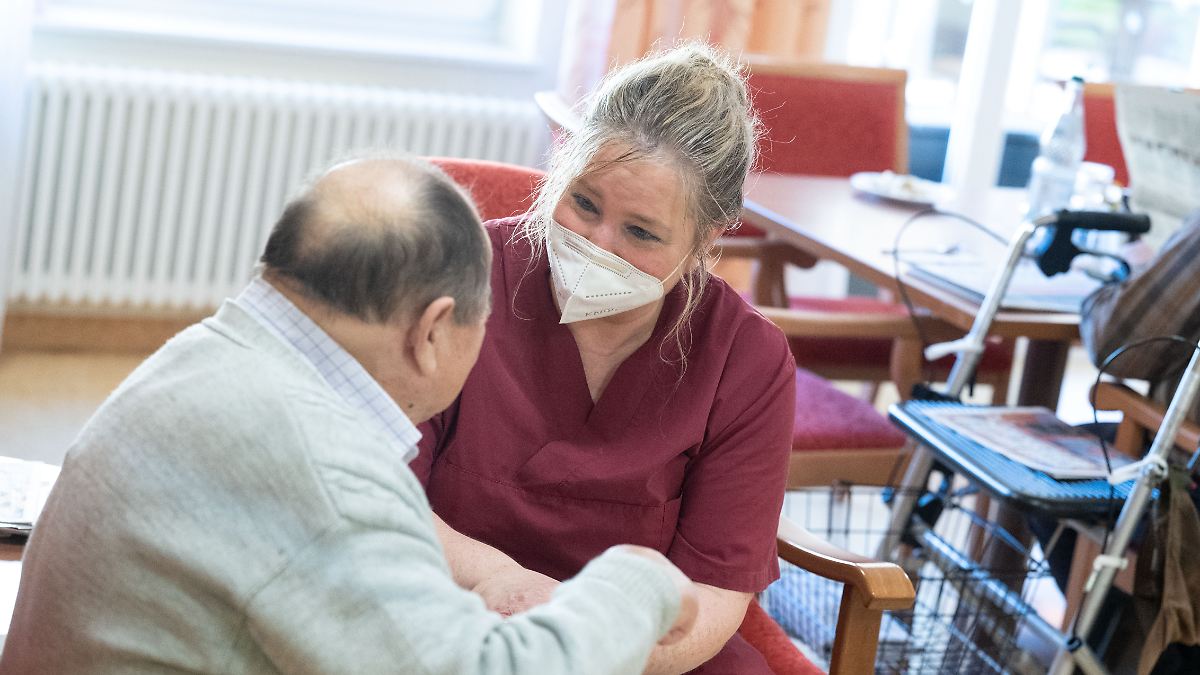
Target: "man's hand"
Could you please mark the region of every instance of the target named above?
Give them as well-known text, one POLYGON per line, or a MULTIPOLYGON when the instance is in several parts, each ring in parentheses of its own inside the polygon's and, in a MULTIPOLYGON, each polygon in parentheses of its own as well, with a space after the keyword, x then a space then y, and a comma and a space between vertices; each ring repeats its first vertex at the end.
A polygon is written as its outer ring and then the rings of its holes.
POLYGON ((675 622, 665 635, 658 641, 658 645, 665 646, 677 643, 686 637, 695 625, 699 610, 698 590, 692 581, 662 554, 650 548, 625 544, 618 547, 628 553, 632 553, 652 560, 662 565, 672 579, 681 598, 680 610, 675 622))
POLYGON ((507 565, 485 578, 471 589, 482 597, 489 609, 507 617, 526 610, 549 601, 559 582, 550 577, 513 564, 507 565))

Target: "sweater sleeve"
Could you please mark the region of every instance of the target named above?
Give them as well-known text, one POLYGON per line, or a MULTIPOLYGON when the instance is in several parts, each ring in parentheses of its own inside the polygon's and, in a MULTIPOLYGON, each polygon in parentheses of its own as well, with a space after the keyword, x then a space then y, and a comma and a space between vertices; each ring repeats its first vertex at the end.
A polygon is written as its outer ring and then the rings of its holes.
POLYGON ((341 516, 338 523, 320 535, 253 596, 247 606, 247 630, 279 671, 301 673, 381 672, 448 673, 608 673, 640 671, 657 639, 667 631, 678 612, 679 598, 667 573, 651 561, 615 549, 603 554, 558 589, 550 603, 507 619, 486 609, 481 598, 454 585, 435 536, 428 508, 411 473, 398 486, 324 467, 326 487, 341 516))

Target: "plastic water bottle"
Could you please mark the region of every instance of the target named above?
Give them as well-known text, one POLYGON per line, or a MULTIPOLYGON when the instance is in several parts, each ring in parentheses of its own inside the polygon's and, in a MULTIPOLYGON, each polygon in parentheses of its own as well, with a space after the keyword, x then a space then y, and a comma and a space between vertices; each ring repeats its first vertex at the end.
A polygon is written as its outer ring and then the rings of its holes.
POLYGON ((1083 79, 1075 76, 1066 85, 1063 107, 1054 123, 1041 135, 1039 154, 1033 163, 1028 189, 1028 206, 1027 217, 1031 219, 1068 207, 1072 197, 1076 180, 1086 149, 1085 141, 1083 111, 1083 79))

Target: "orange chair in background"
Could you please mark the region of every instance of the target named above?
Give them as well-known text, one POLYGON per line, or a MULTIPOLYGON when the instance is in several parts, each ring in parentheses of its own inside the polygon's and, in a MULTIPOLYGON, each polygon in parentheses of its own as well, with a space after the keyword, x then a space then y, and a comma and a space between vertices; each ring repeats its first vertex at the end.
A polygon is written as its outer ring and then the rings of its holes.
POLYGON ((1115 181, 1124 186, 1129 186, 1129 177, 1117 131, 1114 94, 1115 86, 1111 83, 1086 83, 1084 87, 1084 119, 1086 150, 1084 160, 1109 165, 1115 169, 1115 181))
POLYGON ((774 59, 756 58, 749 61, 749 83, 755 107, 767 132, 759 144, 761 171, 831 176, 848 176, 856 172, 892 170, 898 173, 908 173, 908 132, 905 120, 905 88, 908 76, 903 70, 814 62, 781 61, 774 59))
POLYGON ((457 183, 469 191, 484 221, 522 214, 530 208, 539 182, 544 174, 540 170, 504 163, 482 160, 441 157, 429 157, 429 161, 440 168, 457 183))
MULTIPOLYGON (((755 106, 766 129, 760 144, 760 171, 848 177, 859 171, 890 171, 908 173, 908 130, 905 118, 906 71, 822 63, 751 59, 749 83, 755 106)), ((875 386, 891 379, 904 399, 926 371, 920 345, 912 330, 894 334, 899 337, 866 337, 862 332, 791 337, 793 352, 799 364, 829 379, 863 381, 875 386)), ((907 317, 907 308, 886 300, 866 297, 832 298, 788 295, 783 277, 786 263, 810 268, 817 261, 744 225, 722 241, 724 259, 753 258, 758 265, 753 277, 753 296, 756 304, 803 310, 810 321, 823 315, 874 315, 882 321, 907 317)), ((977 380, 993 387, 993 400, 1002 402, 1006 398, 1012 363, 1012 342, 989 345, 978 370, 977 380)), ((935 363, 929 372, 937 379, 948 375, 951 359, 935 363)))

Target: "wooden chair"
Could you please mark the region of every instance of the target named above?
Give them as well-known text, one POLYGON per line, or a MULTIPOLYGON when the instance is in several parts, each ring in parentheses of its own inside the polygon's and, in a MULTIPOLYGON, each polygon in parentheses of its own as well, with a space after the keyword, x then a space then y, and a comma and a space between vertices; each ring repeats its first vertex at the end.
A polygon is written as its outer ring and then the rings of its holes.
MULTIPOLYGON (((860 171, 890 171, 907 174, 908 139, 904 108, 905 71, 811 62, 782 61, 762 58, 749 60, 749 85, 766 133, 760 144, 760 170, 772 172, 836 176, 847 176, 860 171)), ((745 277, 745 273, 731 270, 730 259, 754 259, 758 267, 751 277, 755 304, 798 309, 818 321, 821 314, 840 315, 855 314, 906 317, 907 308, 884 299, 860 297, 837 299, 788 295, 783 276, 787 264, 811 268, 817 261, 744 225, 721 241, 724 267, 717 272, 729 278, 745 277)), ((829 379, 863 381, 875 385, 891 379, 904 399, 914 383, 921 381, 926 368, 919 343, 853 333, 831 334, 823 336, 796 336, 791 344, 798 363, 829 379)), ((993 400, 1002 402, 1006 397, 1012 362, 1012 342, 989 345, 978 370, 977 380, 993 387, 993 400)), ((931 365, 934 378, 947 376, 953 359, 945 359, 931 365)))
POLYGON ((915 594, 911 581, 901 568, 891 563, 880 562, 839 549, 785 518, 781 518, 777 538, 780 557, 790 563, 821 577, 842 583, 844 588, 839 610, 830 666, 829 675, 847 675, 873 672, 883 611, 908 609, 913 605, 915 594))

